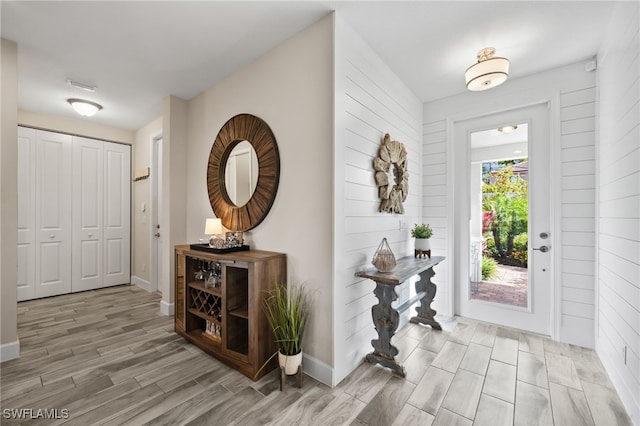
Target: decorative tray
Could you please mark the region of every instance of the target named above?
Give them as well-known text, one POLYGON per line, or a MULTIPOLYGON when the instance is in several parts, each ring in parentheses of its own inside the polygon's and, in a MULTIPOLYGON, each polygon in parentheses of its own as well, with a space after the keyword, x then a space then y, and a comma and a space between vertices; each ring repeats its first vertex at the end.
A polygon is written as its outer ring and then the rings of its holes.
POLYGON ((202 251, 211 253, 220 254, 235 252, 242 251, 246 251, 250 250, 250 245, 243 245, 235 247, 221 248, 217 248, 209 247, 209 243, 203 243, 201 244, 190 244, 190 249, 195 250, 202 251))

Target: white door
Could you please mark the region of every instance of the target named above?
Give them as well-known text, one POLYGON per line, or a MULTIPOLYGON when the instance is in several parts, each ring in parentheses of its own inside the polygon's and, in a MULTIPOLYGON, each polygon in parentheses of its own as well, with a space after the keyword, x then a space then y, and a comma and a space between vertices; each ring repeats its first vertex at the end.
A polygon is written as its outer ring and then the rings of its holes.
POLYGON ((36 237, 35 226, 36 180, 35 175, 36 153, 36 130, 28 128, 18 127, 18 175, 17 179, 18 195, 18 287, 17 301, 22 301, 35 298, 35 252, 36 248, 35 241, 36 237))
POLYGON ((131 183, 130 160, 130 146, 113 143, 105 143, 104 150, 104 244, 104 285, 107 286, 130 283, 130 191, 131 183))
POLYGON ((35 204, 36 218, 36 232, 35 279, 36 285, 35 294, 37 298, 69 293, 71 289, 71 177, 72 143, 71 136, 50 132, 38 131, 36 141, 36 200, 35 204))
POLYGON ((553 280, 551 270, 553 242, 554 236, 550 228, 552 220, 551 201, 552 188, 550 184, 550 141, 549 112, 546 103, 459 122, 454 124, 454 224, 454 240, 456 311, 458 315, 547 335, 551 335, 551 323, 553 280), (472 241, 473 222, 471 216, 471 160, 470 137, 471 133, 518 123, 528 123, 528 160, 529 164, 528 187, 528 295, 526 306, 520 307, 506 304, 474 299, 470 279, 472 275, 472 241), (544 245, 549 251, 534 250, 544 245))
POLYGON ((104 142, 80 137, 74 137, 73 144, 73 200, 72 204, 73 214, 73 222, 72 236, 73 240, 72 257, 72 291, 75 292, 99 288, 103 286, 103 216, 104 212, 103 199, 103 162, 104 142))

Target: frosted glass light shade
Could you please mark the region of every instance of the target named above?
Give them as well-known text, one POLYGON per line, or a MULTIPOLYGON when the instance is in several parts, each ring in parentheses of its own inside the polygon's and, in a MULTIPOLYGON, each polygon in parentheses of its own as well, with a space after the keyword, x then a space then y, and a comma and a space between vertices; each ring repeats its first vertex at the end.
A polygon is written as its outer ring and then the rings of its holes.
POLYGON ((510 63, 508 59, 500 57, 493 56, 495 49, 491 48, 485 48, 478 53, 478 62, 469 67, 465 72, 465 79, 467 88, 472 91, 480 91, 495 87, 506 81, 508 77, 510 63))
POLYGON ((219 218, 207 218, 206 220, 205 231, 205 235, 214 235, 223 233, 221 219, 219 218))
POLYGON ((68 102, 74 109, 77 113, 83 116, 90 117, 96 114, 102 107, 101 105, 94 102, 84 100, 75 98, 67 99, 68 102))

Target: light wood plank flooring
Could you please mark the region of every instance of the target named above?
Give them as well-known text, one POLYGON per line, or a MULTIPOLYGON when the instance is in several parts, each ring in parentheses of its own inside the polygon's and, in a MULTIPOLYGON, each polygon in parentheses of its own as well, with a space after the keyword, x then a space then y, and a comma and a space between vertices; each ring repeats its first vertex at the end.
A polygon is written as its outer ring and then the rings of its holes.
POLYGON ((626 425, 631 423, 598 358, 593 351, 552 341, 539 336, 462 318, 452 332, 440 332, 409 323, 393 338, 400 351, 399 359, 407 370, 406 380, 395 376, 388 369, 364 363, 333 389, 307 376, 301 389, 293 387, 293 378, 281 393, 274 372, 254 382, 215 360, 173 333, 173 318, 159 315, 159 297, 131 285, 20 303, 17 309, 22 357, 0 364, 2 424, 129 425, 147 424, 162 425, 188 424, 193 425, 443 425, 626 425), (37 419, 11 419, 12 409, 33 409, 22 414, 37 419), (47 413, 59 418, 43 419, 41 409, 54 410, 47 413))

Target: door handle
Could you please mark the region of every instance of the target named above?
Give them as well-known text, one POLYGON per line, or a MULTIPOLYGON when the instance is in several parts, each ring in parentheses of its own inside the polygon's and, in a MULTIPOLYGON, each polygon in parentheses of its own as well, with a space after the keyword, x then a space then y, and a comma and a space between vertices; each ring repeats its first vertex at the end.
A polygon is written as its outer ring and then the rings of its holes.
POLYGON ((544 245, 538 248, 533 248, 533 250, 538 250, 544 253, 548 252, 550 249, 550 247, 544 245))
POLYGON ((159 238, 160 237, 160 233, 158 232, 159 233, 155 233, 154 235, 159 238))

